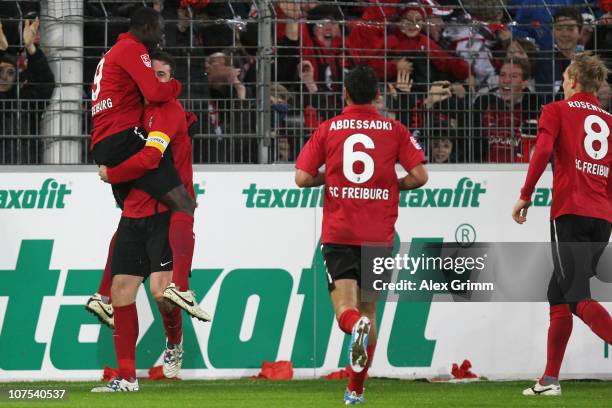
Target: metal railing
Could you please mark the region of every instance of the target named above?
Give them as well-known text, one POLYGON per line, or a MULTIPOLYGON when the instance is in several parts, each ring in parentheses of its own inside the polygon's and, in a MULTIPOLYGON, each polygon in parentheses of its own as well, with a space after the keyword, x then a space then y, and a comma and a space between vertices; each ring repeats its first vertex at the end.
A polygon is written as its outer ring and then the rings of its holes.
MULTIPOLYGON (((520 10, 500 3, 487 6, 466 0, 453 7, 456 17, 439 18, 425 5, 412 22, 428 40, 417 43, 402 36, 411 22, 396 12, 407 5, 333 1, 315 3, 328 8, 317 13, 310 2, 276 2, 255 0, 247 2, 212 1, 207 8, 180 11, 165 9, 166 48, 177 60, 176 77, 185 85, 181 99, 186 109, 195 113, 199 120, 192 129, 195 163, 262 163, 293 162, 317 125, 343 111, 342 81, 347 70, 359 63, 371 64, 380 76, 380 97, 377 104, 382 113, 405 124, 422 144, 431 162, 475 162, 511 163, 528 161, 534 145, 541 106, 561 96, 559 79, 568 58, 557 49, 546 47, 547 37, 555 38, 551 23, 542 22, 536 31, 540 38, 530 38, 517 46, 524 54, 508 52, 507 45, 517 36, 501 39, 508 32, 531 33, 535 26, 532 22, 511 20, 520 10), (519 60, 527 56, 531 67, 524 89, 515 92, 499 86, 503 59, 519 60), (478 13, 488 19, 464 17, 463 12, 478 13), (235 79, 228 78, 231 67, 239 71, 235 79), (245 95, 241 97, 237 86, 245 87, 245 95), (399 79, 397 71, 410 74, 399 79), (322 43, 315 38, 323 32, 322 43)), ((127 30, 127 10, 130 5, 164 3, 149 1, 115 2, 91 0, 85 2, 83 57, 83 99, 67 105, 37 100, 0 100, 0 164, 33 164, 46 162, 45 149, 53 142, 69 140, 75 163, 91 163, 88 136, 91 124, 88 83, 102 54, 113 45, 118 34, 127 30), (41 132, 41 123, 52 109, 66 115, 81 115, 82 133, 69 137, 41 132)), ((612 53, 612 45, 601 40, 609 38, 612 26, 588 21, 581 35, 589 37, 587 46, 608 59, 612 53)), ((557 9, 553 6, 527 7, 521 11, 532 9, 552 16, 557 9)), ((579 10, 599 17, 595 4, 586 2, 579 10)), ((610 88, 601 90, 602 103, 609 108, 610 88)), ((17 15, 12 20, 21 22, 25 16, 17 15)))

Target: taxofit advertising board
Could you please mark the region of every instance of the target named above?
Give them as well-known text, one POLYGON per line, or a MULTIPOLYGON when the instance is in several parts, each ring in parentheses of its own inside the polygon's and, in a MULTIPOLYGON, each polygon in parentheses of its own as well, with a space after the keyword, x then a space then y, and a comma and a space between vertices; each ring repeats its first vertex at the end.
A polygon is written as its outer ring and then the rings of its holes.
MULTIPOLYGON (((191 284, 203 308, 213 314, 213 322, 205 324, 185 318, 183 378, 242 377, 256 374, 263 361, 292 360, 297 377, 319 377, 346 365, 348 337, 337 328, 327 290, 326 277, 319 245, 324 187, 303 190, 296 188, 291 166, 276 169, 198 168, 194 177, 198 203, 195 220, 196 245, 191 284)), ((109 243, 120 217, 108 185, 100 182, 94 168, 41 171, 18 170, 0 174, 0 381, 32 379, 100 379, 103 365, 116 366, 111 329, 102 326, 82 308, 86 300, 97 289, 109 243)), ((433 295, 415 302, 379 302, 380 336, 370 375, 407 378, 432 377, 449 372, 452 364, 470 359, 475 373, 492 378, 535 378, 544 367, 548 308, 546 302, 441 302, 433 295)), ((520 226, 512 222, 510 214, 525 176, 525 168, 468 167, 431 167, 429 183, 423 188, 401 194, 396 240, 412 244, 428 241, 463 244, 478 242, 548 242, 552 176, 548 171, 538 186, 527 224, 520 226)), ((607 346, 576 319, 563 368, 568 377, 607 377, 612 369, 607 346)), ((160 362, 165 340, 160 316, 147 290, 142 289, 138 297, 140 332, 137 348, 137 367, 144 370, 160 362)), ((550 270, 532 272, 550 275, 550 270)))

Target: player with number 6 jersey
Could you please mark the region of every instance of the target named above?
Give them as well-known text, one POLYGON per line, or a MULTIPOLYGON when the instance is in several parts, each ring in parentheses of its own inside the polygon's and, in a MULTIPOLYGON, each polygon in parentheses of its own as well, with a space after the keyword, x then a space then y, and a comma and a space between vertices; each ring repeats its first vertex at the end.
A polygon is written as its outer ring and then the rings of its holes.
POLYGON ((612 222, 612 185, 609 172, 612 161, 612 152, 609 148, 612 125, 612 115, 601 108, 595 95, 608 74, 608 70, 600 58, 589 53, 581 53, 575 55, 563 75, 563 84, 565 99, 545 106, 539 121, 537 144, 520 197, 513 210, 513 219, 520 224, 524 224, 535 186, 552 156, 553 160, 553 196, 550 214, 550 224, 554 269, 549 285, 547 295, 550 306, 550 318, 547 348, 547 364, 543 375, 533 387, 524 390, 523 395, 560 395, 559 373, 566 347, 572 331, 573 314, 583 320, 592 331, 608 343, 612 343, 612 318, 603 306, 591 298, 590 278, 596 275, 598 262, 610 239, 612 222))
POLYGON ((395 166, 398 161, 408 172, 425 161, 421 147, 401 123, 381 116, 374 106, 354 103, 344 109, 342 114, 323 123, 314 133, 299 155, 295 167, 315 177, 320 166, 326 164, 325 177, 325 192, 323 216, 322 244, 360 245, 370 243, 379 243, 392 245, 394 237, 394 226, 397 219, 400 187, 397 180, 395 166))
POLYGON ((349 351, 349 383, 344 395, 344 404, 355 405, 364 403, 364 381, 372 360, 377 338, 376 315, 376 295, 364 282, 372 276, 371 260, 376 256, 391 256, 395 232, 394 226, 398 215, 399 191, 418 188, 427 182, 427 172, 423 165, 425 158, 419 145, 402 124, 381 115, 373 104, 379 95, 376 75, 370 67, 358 66, 345 75, 344 97, 348 105, 341 114, 321 124, 303 148, 296 162, 296 184, 301 187, 311 187, 325 184, 322 236, 321 240, 330 294, 340 329, 351 336, 349 351), (398 162, 410 174, 398 180, 395 166, 398 162), (318 172, 325 164, 325 173, 318 172))

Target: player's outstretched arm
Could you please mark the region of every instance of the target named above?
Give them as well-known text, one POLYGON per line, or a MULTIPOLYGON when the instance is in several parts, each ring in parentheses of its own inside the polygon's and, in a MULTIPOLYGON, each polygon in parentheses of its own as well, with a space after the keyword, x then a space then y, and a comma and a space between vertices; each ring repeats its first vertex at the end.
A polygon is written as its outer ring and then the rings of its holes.
POLYGON ((325 173, 319 172, 314 176, 305 171, 300 169, 296 169, 295 177, 295 181, 296 185, 302 188, 311 187, 316 187, 325 184, 325 173))
POLYGON ((400 190, 410 190, 418 188, 426 184, 428 180, 428 173, 426 167, 422 164, 420 164, 410 169, 409 174, 402 178, 398 180, 400 190))

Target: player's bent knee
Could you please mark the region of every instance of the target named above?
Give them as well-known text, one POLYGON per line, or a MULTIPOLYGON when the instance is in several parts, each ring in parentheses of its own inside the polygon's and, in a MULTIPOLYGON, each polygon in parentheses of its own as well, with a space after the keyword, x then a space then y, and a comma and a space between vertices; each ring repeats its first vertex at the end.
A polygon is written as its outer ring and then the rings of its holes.
POLYGON ((193 215, 196 207, 195 200, 190 196, 185 187, 181 185, 168 192, 162 199, 162 202, 168 206, 172 211, 176 211, 185 212, 193 215))

